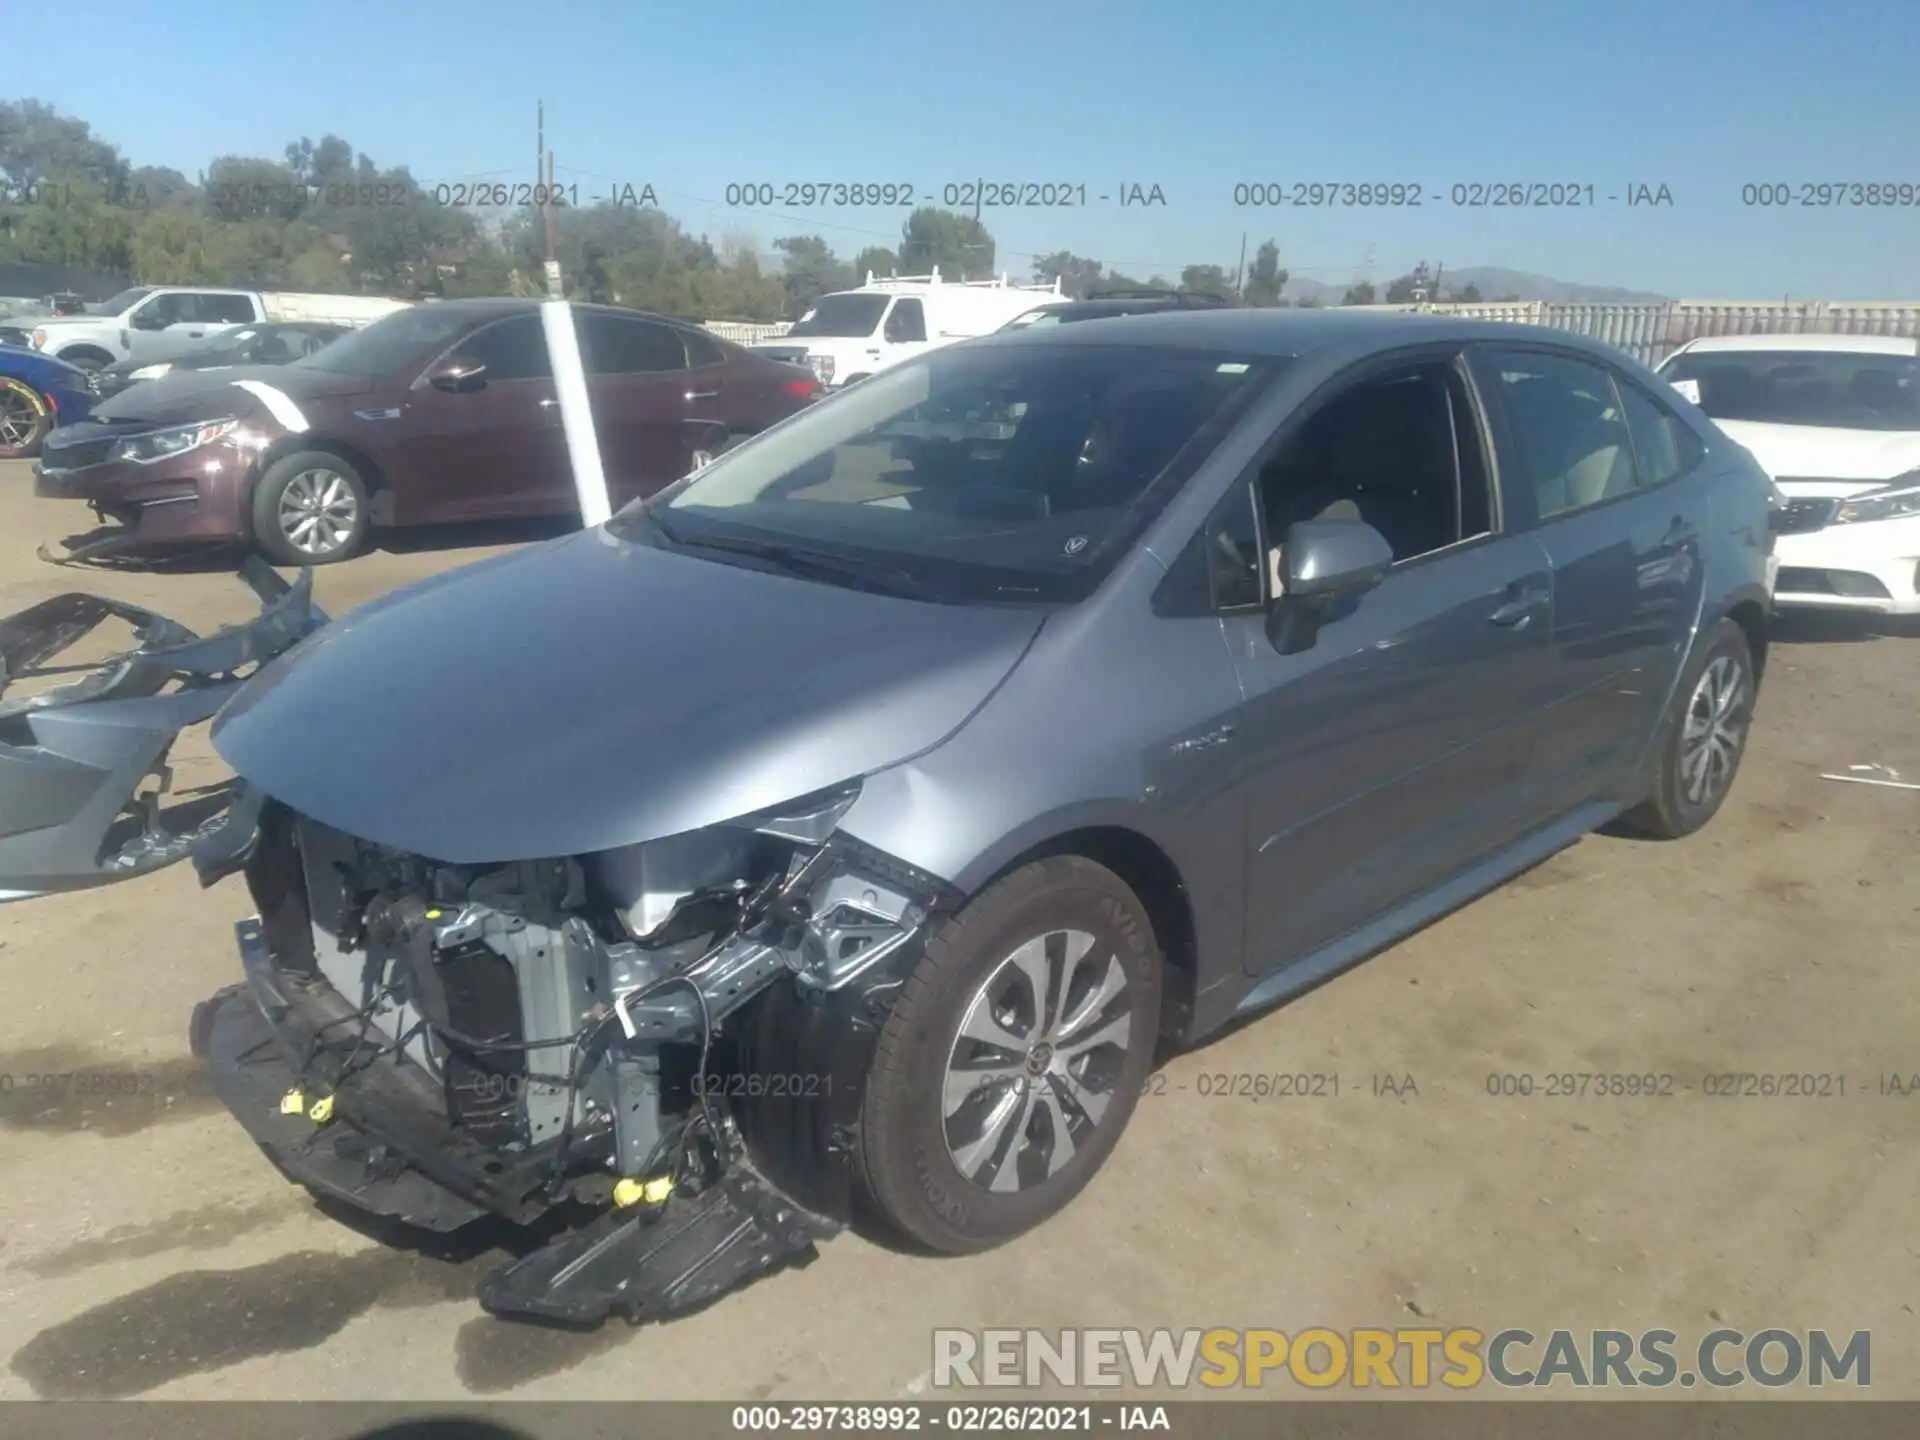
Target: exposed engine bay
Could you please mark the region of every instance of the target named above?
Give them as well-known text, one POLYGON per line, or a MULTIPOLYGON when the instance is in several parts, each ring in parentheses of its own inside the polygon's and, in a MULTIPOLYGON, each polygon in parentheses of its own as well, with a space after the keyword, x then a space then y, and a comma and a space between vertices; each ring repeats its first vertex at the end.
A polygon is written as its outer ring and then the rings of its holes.
POLYGON ((854 784, 727 824, 587 856, 458 867, 366 843, 249 793, 194 855, 205 883, 244 866, 261 915, 238 928, 248 985, 203 1004, 192 1037, 230 1107, 286 1173, 320 1193, 430 1229, 453 1230, 489 1213, 526 1225, 570 1206, 598 1217, 498 1273, 480 1294, 489 1309, 589 1324, 616 1310, 638 1321, 689 1306, 803 1252, 844 1225, 849 1141, 867 1056, 847 1044, 848 1024, 870 1041, 935 912, 956 901, 935 881, 834 831, 859 789, 854 784))

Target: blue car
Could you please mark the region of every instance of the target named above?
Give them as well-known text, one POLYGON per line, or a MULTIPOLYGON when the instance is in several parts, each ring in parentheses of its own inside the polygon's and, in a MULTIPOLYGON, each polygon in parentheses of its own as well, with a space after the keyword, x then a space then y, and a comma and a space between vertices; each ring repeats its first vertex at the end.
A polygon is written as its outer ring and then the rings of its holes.
POLYGON ((89 373, 62 360, 8 344, 0 344, 0 460, 34 458, 52 428, 88 419, 97 394, 89 373))

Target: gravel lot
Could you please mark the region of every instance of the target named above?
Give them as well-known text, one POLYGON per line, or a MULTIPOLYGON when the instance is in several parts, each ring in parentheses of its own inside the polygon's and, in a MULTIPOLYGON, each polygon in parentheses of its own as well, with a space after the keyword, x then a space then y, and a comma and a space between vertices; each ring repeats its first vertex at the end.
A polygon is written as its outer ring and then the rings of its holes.
MULTIPOLYGON (((1684 1345, 1714 1327, 1871 1330, 1875 1394, 1920 1399, 1919 1099, 1878 1094, 1879 1077, 1920 1073, 1920 792, 1827 782, 1820 774, 1875 762, 1920 781, 1920 636, 1848 638, 1816 629, 1777 641, 1750 755, 1731 803, 1707 833, 1673 846, 1595 837, 1297 1003, 1169 1063, 1110 1165, 1064 1217, 994 1254, 958 1262, 916 1259, 846 1236, 818 1258, 672 1325, 571 1334, 488 1320, 470 1294, 499 1251, 438 1256, 389 1248, 324 1213, 283 1182, 199 1083, 185 1040, 191 1005, 239 974, 230 928, 248 904, 237 877, 203 894, 186 866, 95 893, 0 908, 0 1075, 137 1071, 147 1094, 0 1093, 0 1398, 146 1395, 179 1398, 884 1398, 923 1393, 935 1326, 1448 1326, 1678 1330, 1684 1345), (1494 1097, 1488 1075, 1563 1071, 1673 1074, 1666 1099, 1494 1097), (1701 1077, 1726 1070, 1845 1075, 1844 1099, 1707 1098, 1701 1077), (1338 1099, 1223 1098, 1206 1076, 1337 1073, 1338 1099), (1406 1093, 1376 1096, 1375 1075, 1406 1093)), ((0 462, 0 614, 77 585, 151 606, 202 629, 246 617, 255 602, 229 574, 76 574, 37 561, 34 544, 86 528, 79 507, 33 500, 28 465, 0 462)), ((399 584, 485 554, 465 535, 323 571, 318 593, 335 615, 399 584)), ((218 763, 202 747, 182 753, 178 785, 215 779, 218 763)))

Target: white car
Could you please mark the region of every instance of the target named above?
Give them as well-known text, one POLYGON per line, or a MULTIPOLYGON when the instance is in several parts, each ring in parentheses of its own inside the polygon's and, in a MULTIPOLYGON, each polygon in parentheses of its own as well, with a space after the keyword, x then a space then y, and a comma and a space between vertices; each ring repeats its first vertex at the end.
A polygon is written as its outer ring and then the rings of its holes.
POLYGON ((1817 609, 1900 615, 1920 614, 1920 341, 1910 338, 1829 334, 1727 336, 1694 340, 1674 351, 1658 372, 1754 456, 1774 479, 1787 504, 1777 523, 1775 605, 1782 609, 1817 609))

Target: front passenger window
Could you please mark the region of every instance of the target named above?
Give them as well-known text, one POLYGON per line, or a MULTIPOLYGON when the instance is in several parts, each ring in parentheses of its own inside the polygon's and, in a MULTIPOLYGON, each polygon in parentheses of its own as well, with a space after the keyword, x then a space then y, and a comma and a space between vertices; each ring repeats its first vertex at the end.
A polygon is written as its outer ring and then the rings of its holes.
POLYGON ((1399 563, 1486 532, 1489 528, 1488 492, 1476 424, 1463 382, 1449 361, 1415 364, 1357 383, 1321 405, 1260 469, 1258 484, 1269 543, 1283 543, 1290 525, 1301 521, 1346 519, 1366 522, 1385 538, 1399 563))
POLYGON ((1596 363, 1548 352, 1495 352, 1491 358, 1500 396, 1518 452, 1503 479, 1530 495, 1539 521, 1569 514, 1631 492, 1636 488, 1633 445, 1624 409, 1608 371, 1596 363))
POLYGON ((926 340, 925 318, 922 304, 918 299, 902 298, 896 301, 886 320, 884 338, 891 343, 919 342, 926 340))
POLYGON ((488 382, 552 378, 543 326, 537 316, 528 315, 502 321, 476 333, 459 347, 459 353, 484 365, 488 382))

